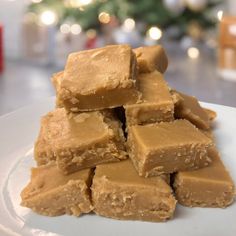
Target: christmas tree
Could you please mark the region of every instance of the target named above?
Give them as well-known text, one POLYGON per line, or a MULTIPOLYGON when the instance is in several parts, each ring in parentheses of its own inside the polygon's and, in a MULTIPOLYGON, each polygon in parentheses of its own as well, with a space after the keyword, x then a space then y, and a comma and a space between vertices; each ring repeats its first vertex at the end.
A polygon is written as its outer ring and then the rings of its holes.
POLYGON ((99 30, 103 24, 109 23, 113 17, 119 22, 122 23, 125 19, 130 18, 137 22, 141 22, 144 26, 141 33, 145 33, 151 26, 157 26, 163 30, 173 27, 178 28, 178 32, 175 36, 175 38, 180 38, 187 34, 192 34, 196 33, 197 29, 205 30, 213 27, 216 23, 216 18, 210 14, 212 9, 223 1, 209 0, 203 0, 199 1, 195 0, 159 0, 161 1, 153 0, 36 0, 29 6, 28 10, 39 15, 43 10, 48 9, 52 10, 56 13, 58 21, 58 26, 69 20, 77 23, 81 26, 83 30, 94 29, 99 30), (192 29, 192 33, 189 24, 195 27, 192 29))

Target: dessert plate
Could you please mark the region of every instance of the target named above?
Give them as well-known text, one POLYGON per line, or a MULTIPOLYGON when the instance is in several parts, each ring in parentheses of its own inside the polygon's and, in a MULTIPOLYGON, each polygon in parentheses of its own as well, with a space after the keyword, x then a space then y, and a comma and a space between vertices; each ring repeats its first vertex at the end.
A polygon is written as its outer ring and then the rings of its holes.
MULTIPOLYGON (((48 217, 37 215, 30 210, 20 206, 20 193, 22 189, 28 181, 30 176, 30 168, 35 165, 33 158, 33 144, 38 134, 41 116, 53 109, 55 98, 49 98, 43 101, 21 109, 7 115, 0 117, 0 216, 0 235, 12 236, 21 235, 25 236, 32 235, 40 235, 53 236, 64 235, 68 236, 73 235, 101 235, 105 236, 122 235, 172 235, 179 236, 186 235, 191 236, 202 235, 206 236, 210 235, 219 236, 225 235, 230 236, 236 236, 236 202, 232 205, 225 209, 199 208, 189 208, 178 205, 173 219, 164 223, 154 223, 134 221, 122 221, 109 219, 91 214, 77 218, 73 216, 48 217)), ((219 114, 215 122, 214 133, 222 158, 236 184, 236 120, 236 108, 233 108, 214 104, 202 103, 203 106, 214 110, 219 114)))

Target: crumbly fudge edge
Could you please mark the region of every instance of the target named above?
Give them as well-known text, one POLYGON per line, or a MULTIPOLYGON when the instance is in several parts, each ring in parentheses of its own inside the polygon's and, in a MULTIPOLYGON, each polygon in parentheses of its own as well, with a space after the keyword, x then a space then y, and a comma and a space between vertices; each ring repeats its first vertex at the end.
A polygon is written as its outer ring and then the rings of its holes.
POLYGON ((161 104, 149 103, 144 103, 128 105, 124 106, 127 124, 128 126, 135 125, 144 125, 154 123, 158 123, 164 121, 173 121, 174 119, 174 108, 172 103, 170 102, 166 102, 161 104), (150 118, 145 121, 139 117, 140 116, 138 115, 143 113, 147 115, 150 114, 150 118), (157 117, 156 113, 157 114, 159 115, 157 117))
MULTIPOLYGON (((138 197, 133 189, 132 185, 120 186, 115 183, 110 183, 108 179, 104 176, 96 179, 96 172, 93 180, 92 189, 92 200, 94 208, 94 212, 99 215, 111 218, 118 219, 124 219, 129 220, 130 215, 127 214, 127 209, 123 208, 130 205, 131 209, 129 210, 137 210, 136 206, 131 203, 138 197), (103 197, 107 199, 101 201, 112 208, 120 207, 123 211, 116 213, 114 208, 111 215, 105 213, 107 212, 99 210, 99 202, 103 197), (110 191, 111 188, 117 191, 110 191), (118 205, 122 203, 122 206, 118 205)), ((173 217, 174 212, 176 204, 176 201, 172 193, 171 187, 169 194, 165 193, 160 193, 158 187, 153 191, 153 188, 144 186, 146 187, 139 187, 138 193, 144 196, 155 196, 160 198, 159 206, 155 210, 150 204, 146 204, 152 207, 148 210, 146 206, 144 210, 140 210, 134 213, 141 214, 136 217, 133 215, 131 220, 137 220, 158 222, 165 221, 173 217), (162 201, 161 197, 166 197, 170 200, 172 204, 170 208, 166 204, 166 199, 162 201), (153 214, 151 219, 147 216, 151 214, 149 213, 153 214), (154 194, 150 194, 150 189, 153 193, 154 194)), ((159 200, 157 197, 156 204, 159 200)))
POLYGON ((142 150, 136 140, 135 135, 133 132, 133 126, 131 126, 127 128, 128 135, 127 142, 127 150, 130 158, 135 168, 140 176, 144 176, 143 165, 144 167, 145 160, 145 156, 146 156, 144 151, 145 147, 142 147, 142 150))
MULTIPOLYGON (((187 189, 188 188, 183 188, 183 182, 181 179, 181 173, 176 173, 178 174, 175 174, 173 187, 174 189, 175 195, 177 199, 180 204, 189 207, 206 207, 221 208, 225 208, 233 203, 236 194, 234 185, 228 186, 226 186, 223 182, 221 183, 217 183, 218 186, 222 185, 222 190, 228 188, 227 192, 222 191, 221 193, 217 192, 218 196, 218 200, 211 202, 206 202, 202 200, 198 199, 192 199, 189 191, 188 193, 183 189, 187 189)), ((200 180, 203 185, 205 182, 200 180)), ((198 182, 194 182, 198 184, 200 183, 198 182)), ((204 192, 201 193, 204 194, 204 192)))
POLYGON ((89 213, 92 209, 91 200, 89 196, 89 187, 84 181, 80 180, 70 180, 67 184, 43 193, 38 196, 37 194, 31 198, 22 199, 21 205, 30 208, 34 211, 40 214, 48 216, 56 216, 66 214, 72 214, 78 216, 83 213, 89 213), (56 205, 60 207, 55 209, 51 208, 52 204, 49 206, 42 207, 42 202, 49 202, 53 200, 57 201, 59 200, 64 201, 59 197, 65 197, 65 201, 69 197, 75 201, 75 196, 78 196, 78 192, 82 193, 81 196, 84 202, 86 204, 82 205, 78 203, 74 203, 69 206, 64 206, 59 201, 56 205))

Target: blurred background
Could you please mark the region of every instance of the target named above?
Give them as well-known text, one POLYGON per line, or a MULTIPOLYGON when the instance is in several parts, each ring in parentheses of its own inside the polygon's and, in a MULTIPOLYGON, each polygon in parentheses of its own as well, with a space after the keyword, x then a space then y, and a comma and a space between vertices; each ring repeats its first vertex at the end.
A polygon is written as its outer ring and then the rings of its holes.
POLYGON ((0 0, 0 115, 10 112, 20 107, 54 95, 54 90, 50 81, 51 75, 55 72, 63 70, 68 54, 75 51, 100 47, 108 44, 127 43, 134 47, 149 45, 162 44, 165 48, 170 61, 165 77, 169 84, 176 89, 198 97, 202 101, 216 103, 236 107, 236 15, 236 0, 230 0, 0 0))

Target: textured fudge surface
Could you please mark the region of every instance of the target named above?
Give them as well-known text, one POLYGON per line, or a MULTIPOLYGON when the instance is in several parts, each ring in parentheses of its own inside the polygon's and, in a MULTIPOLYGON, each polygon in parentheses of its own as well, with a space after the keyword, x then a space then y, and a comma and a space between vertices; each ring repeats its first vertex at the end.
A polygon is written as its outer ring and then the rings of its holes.
POLYGON ((136 54, 139 70, 140 73, 146 73, 151 72, 155 70, 159 71, 159 72, 163 73, 166 71, 168 64, 168 59, 166 55, 165 51, 162 46, 156 45, 155 46, 141 47, 134 49, 134 53, 136 54))
POLYGON ((53 74, 52 78, 51 79, 53 85, 55 89, 56 95, 56 107, 63 107, 63 103, 62 102, 59 98, 58 93, 59 95, 59 90, 61 85, 61 81, 63 80, 64 71, 60 71, 60 72, 53 74))
POLYGON ((79 171, 70 175, 65 176, 59 171, 54 163, 50 163, 50 164, 32 169, 31 179, 30 182, 21 193, 22 201, 21 205, 30 208, 34 211, 40 214, 44 215, 53 216, 65 214, 72 214, 78 216, 82 213, 87 213, 91 211, 92 207, 90 199, 90 193, 91 175, 92 171, 89 169, 79 171))
POLYGON ((138 104, 134 104, 125 106, 126 117, 127 125, 145 124, 158 122, 163 121, 170 121, 174 119, 174 106, 172 98, 167 84, 163 78, 163 75, 157 71, 143 74, 139 74, 137 78, 137 82, 139 90, 142 94, 142 102, 138 104))
POLYGON ((206 108, 204 108, 204 110, 208 116, 208 119, 211 121, 215 120, 217 116, 217 113, 214 111, 210 109, 206 108))
POLYGON ((207 166, 211 160, 207 155, 207 148, 213 145, 212 140, 205 135, 189 122, 186 120, 176 120, 172 122, 163 122, 158 124, 154 124, 142 126, 132 126, 129 128, 128 141, 128 147, 130 156, 140 176, 152 176, 167 173, 171 173, 182 170, 189 170, 207 166))
POLYGON ((63 102, 66 108, 72 111, 87 110, 100 109, 114 107, 136 102, 139 98, 139 94, 135 87, 136 59, 129 45, 114 45, 102 48, 78 52, 70 54, 67 61, 64 72, 64 77, 59 90, 59 97, 63 102))
POLYGON ((228 172, 224 166, 216 149, 212 147, 208 152, 208 154, 212 160, 212 163, 208 167, 201 169, 193 171, 183 172, 179 172, 175 177, 174 186, 176 195, 178 202, 184 205, 192 207, 220 207, 224 208, 232 203, 235 196, 235 189, 234 184, 228 172))
POLYGON ((58 72, 54 74, 53 75, 51 79, 53 85, 56 91, 57 92, 60 87, 61 82, 63 79, 64 71, 59 71, 61 72, 58 72))
POLYGON ((174 197, 173 197, 171 188, 163 177, 141 178, 137 173, 129 159, 118 163, 110 163, 98 166, 95 173, 92 186, 92 199, 94 206, 94 210, 96 214, 111 218, 132 220, 155 221, 164 221, 172 217, 175 209, 176 202, 174 197))
POLYGON ((205 109, 201 107, 198 101, 195 97, 191 96, 175 91, 173 92, 180 96, 180 98, 179 102, 176 103, 175 110, 175 115, 177 118, 181 118, 189 120, 191 122, 199 128, 202 129, 208 129, 210 128, 210 124, 208 115, 205 110, 205 109))
POLYGON ((121 158, 126 158, 125 146, 124 142, 125 142, 120 122, 116 119, 110 111, 98 112, 100 111, 93 112, 69 114, 63 108, 59 108, 43 117, 41 123, 41 128, 40 133, 35 145, 35 158, 39 166, 55 159, 59 168, 65 173, 69 173, 76 170, 95 166, 98 164, 110 161, 117 161, 121 158))
POLYGON ((209 138, 214 141, 215 140, 214 133, 213 134, 212 130, 202 130, 200 131, 204 134, 209 138))
POLYGON ((56 95, 56 107, 63 107, 63 103, 62 102, 59 98, 58 94, 61 84, 62 79, 63 81, 64 71, 59 71, 61 72, 58 72, 54 74, 53 75, 51 79, 53 85, 55 89, 56 95))

